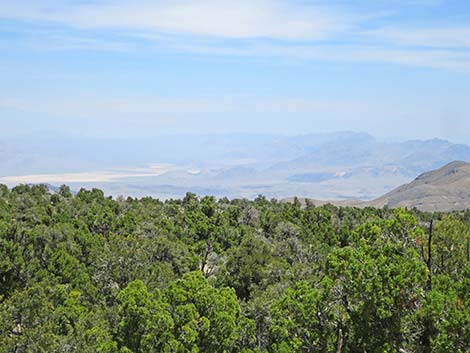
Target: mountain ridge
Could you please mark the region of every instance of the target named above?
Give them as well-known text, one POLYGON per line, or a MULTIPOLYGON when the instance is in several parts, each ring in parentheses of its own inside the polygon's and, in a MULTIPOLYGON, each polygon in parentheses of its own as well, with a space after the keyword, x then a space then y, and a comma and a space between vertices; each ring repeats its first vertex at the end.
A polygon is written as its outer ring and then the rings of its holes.
MULTIPOLYGON (((437 211, 445 212, 470 209, 470 163, 463 161, 453 161, 440 168, 420 174, 410 183, 404 184, 377 198, 369 201, 353 200, 318 200, 306 198, 301 200, 304 204, 308 201, 317 206, 321 206, 329 203, 338 206, 389 208, 416 208, 422 211, 432 212, 437 211)), ((292 202, 292 198, 286 200, 292 202)))
POLYGON ((424 211, 448 211, 465 209, 470 208, 470 163, 462 161, 454 161, 436 170, 420 174, 417 178, 410 183, 403 185, 380 197, 367 204, 377 207, 389 206, 390 207, 406 207, 411 208, 415 207, 424 211))

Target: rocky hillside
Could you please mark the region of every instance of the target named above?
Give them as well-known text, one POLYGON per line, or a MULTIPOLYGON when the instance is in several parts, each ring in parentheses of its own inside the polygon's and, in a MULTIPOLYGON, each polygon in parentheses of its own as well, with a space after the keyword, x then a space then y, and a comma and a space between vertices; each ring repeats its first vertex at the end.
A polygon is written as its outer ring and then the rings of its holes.
MULTIPOLYGON (((327 201, 323 200, 308 199, 310 203, 318 206, 322 206, 329 203, 339 206, 365 207, 370 206, 380 208, 385 207, 396 208, 400 207, 405 208, 415 208, 425 211, 440 211, 444 212, 458 210, 470 209, 470 163, 459 161, 454 161, 439 169, 422 174, 409 184, 405 184, 378 198, 370 201, 350 200, 331 200, 327 201)), ((302 197, 301 203, 306 204, 308 200, 302 197)), ((293 198, 284 200, 288 202, 293 202, 293 198)))
POLYGON ((464 209, 470 208, 470 163, 459 161, 455 161, 437 170, 422 174, 410 183, 399 187, 383 196, 377 199, 367 203, 367 205, 378 207, 382 207, 386 205, 390 207, 414 207, 426 211, 446 211, 464 209))

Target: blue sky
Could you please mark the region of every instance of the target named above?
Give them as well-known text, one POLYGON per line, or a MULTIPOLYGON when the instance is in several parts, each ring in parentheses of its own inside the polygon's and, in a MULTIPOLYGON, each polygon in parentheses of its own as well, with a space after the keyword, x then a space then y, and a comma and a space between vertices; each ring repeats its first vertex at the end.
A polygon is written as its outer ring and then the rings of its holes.
POLYGON ((470 144, 470 3, 466 1, 424 0, 332 0, 328 1, 266 0, 81 0, 0 0, 0 138, 8 136, 61 135, 96 137, 148 137, 171 133, 249 132, 291 134, 343 130, 365 131, 384 138, 444 138, 470 144))

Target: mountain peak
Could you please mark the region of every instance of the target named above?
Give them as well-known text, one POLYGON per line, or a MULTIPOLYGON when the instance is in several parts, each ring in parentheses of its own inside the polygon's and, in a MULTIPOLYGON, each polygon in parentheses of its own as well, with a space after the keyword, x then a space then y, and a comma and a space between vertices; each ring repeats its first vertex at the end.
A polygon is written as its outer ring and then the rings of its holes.
POLYGON ((466 172, 469 167, 470 169, 470 163, 462 161, 454 161, 436 170, 424 173, 418 176, 414 181, 421 181, 430 182, 442 180, 447 179, 451 176, 463 171, 466 172))

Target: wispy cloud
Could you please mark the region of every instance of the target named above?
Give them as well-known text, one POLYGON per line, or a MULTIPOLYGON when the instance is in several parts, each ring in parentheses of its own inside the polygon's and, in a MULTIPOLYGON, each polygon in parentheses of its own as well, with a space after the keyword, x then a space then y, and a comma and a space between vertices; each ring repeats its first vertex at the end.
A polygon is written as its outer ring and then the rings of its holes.
MULTIPOLYGON (((0 5, 0 17, 36 23, 53 24, 68 28, 61 33, 58 28, 34 35, 44 37, 42 41, 33 40, 23 42, 36 49, 47 48, 54 50, 157 51, 172 51, 197 54, 269 58, 273 57, 304 60, 384 63, 470 73, 470 26, 443 23, 432 26, 387 25, 377 19, 387 16, 376 8, 376 13, 358 14, 358 10, 342 1, 315 1, 309 2, 293 0, 132 0, 101 0, 77 2, 66 0, 41 0, 37 1, 13 1, 0 5)), ((402 2, 408 5, 438 5, 441 0, 411 0, 402 2)), ((388 10, 390 1, 375 2, 385 4, 388 10)))
POLYGON ((381 63, 394 64, 412 67, 419 67, 445 70, 463 73, 470 73, 470 52, 455 50, 435 48, 428 49, 414 48, 407 48, 366 43, 346 44, 339 45, 331 44, 314 45, 310 44, 292 44, 288 45, 276 43, 249 43, 245 45, 236 45, 232 46, 228 43, 216 46, 212 45, 178 43, 172 43, 174 50, 203 54, 233 56, 243 56, 263 58, 273 58, 295 60, 331 62, 374 63, 381 63))
POLYGON ((365 34, 382 43, 386 42, 398 45, 414 46, 440 48, 470 48, 470 26, 441 26, 437 25, 433 27, 396 27, 388 26, 371 31, 365 34))
POLYGON ((22 2, 11 2, 0 6, 0 17, 28 20, 51 21, 81 28, 105 28, 143 30, 163 33, 196 35, 238 39, 257 38, 300 40, 324 39, 335 33, 349 29, 357 19, 346 13, 329 7, 300 4, 295 1, 277 0, 201 0, 197 1, 183 0, 169 0, 153 1, 145 0, 123 1, 104 1, 93 3, 88 2, 72 6, 64 1, 54 1, 22 2))

